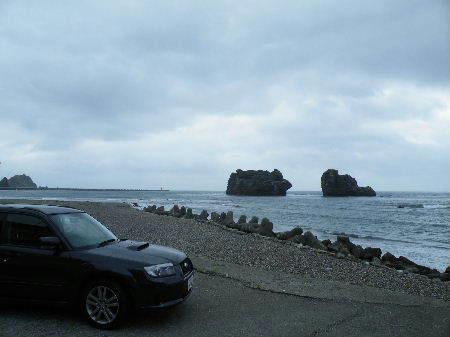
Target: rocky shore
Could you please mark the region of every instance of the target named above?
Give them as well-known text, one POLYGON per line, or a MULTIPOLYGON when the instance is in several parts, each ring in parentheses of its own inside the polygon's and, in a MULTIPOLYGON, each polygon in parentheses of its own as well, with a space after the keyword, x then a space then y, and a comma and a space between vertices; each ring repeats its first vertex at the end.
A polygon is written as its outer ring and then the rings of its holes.
POLYGON ((389 252, 382 254, 381 248, 364 247, 353 244, 348 236, 337 236, 337 240, 334 242, 327 240, 320 241, 314 234, 309 231, 303 232, 303 228, 297 227, 288 231, 275 233, 273 230, 273 223, 267 218, 262 218, 260 222, 258 217, 254 216, 247 222, 247 216, 243 215, 235 223, 232 211, 220 213, 212 212, 210 218, 207 210, 203 210, 200 214, 194 214, 191 208, 175 205, 170 210, 166 211, 163 206, 154 205, 144 208, 144 211, 158 215, 171 216, 178 218, 193 219, 200 221, 210 221, 241 232, 258 234, 262 236, 276 239, 282 241, 286 240, 297 244, 333 254, 338 258, 344 258, 358 261, 376 266, 390 268, 405 273, 412 273, 422 275, 432 279, 440 280, 445 282, 450 280, 450 266, 442 273, 437 270, 421 265, 417 264, 403 256, 397 257, 389 252))
MULTIPOLYGON (((109 227, 120 237, 170 246, 180 249, 191 255, 204 257, 219 265, 221 261, 278 273, 288 273, 309 279, 340 282, 341 287, 350 284, 375 287, 396 292, 442 299, 449 301, 448 282, 443 282, 436 278, 431 279, 424 275, 396 269, 350 256, 343 256, 327 250, 313 248, 294 241, 292 237, 312 237, 297 229, 290 234, 274 233, 274 236, 266 236, 253 232, 245 232, 211 220, 203 211, 203 218, 184 207, 178 207, 181 213, 185 210, 185 215, 170 216, 169 212, 160 207, 150 207, 154 212, 147 212, 131 207, 127 204, 110 203, 31 200, 2 200, 1 203, 32 203, 65 205, 85 210, 109 227), (291 239, 287 238, 292 234, 291 239)), ((248 229, 256 227, 252 224, 248 229)), ((176 206, 172 211, 176 213, 176 206)), ((228 220, 232 219, 228 214, 228 220)))

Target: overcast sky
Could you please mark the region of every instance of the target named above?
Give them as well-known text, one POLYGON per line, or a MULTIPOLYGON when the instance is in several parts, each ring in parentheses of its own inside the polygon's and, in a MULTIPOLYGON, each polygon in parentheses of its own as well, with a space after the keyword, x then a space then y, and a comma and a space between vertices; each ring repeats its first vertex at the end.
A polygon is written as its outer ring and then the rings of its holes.
POLYGON ((320 176, 328 167, 353 175, 362 186, 370 185, 377 191, 413 190, 449 191, 449 138, 450 121, 448 1, 378 1, 172 1, 43 1, 0 0, 0 177, 26 173, 39 185, 79 187, 140 188, 164 188, 183 190, 225 190, 229 174, 236 169, 279 169, 293 185, 292 190, 320 190, 320 176))

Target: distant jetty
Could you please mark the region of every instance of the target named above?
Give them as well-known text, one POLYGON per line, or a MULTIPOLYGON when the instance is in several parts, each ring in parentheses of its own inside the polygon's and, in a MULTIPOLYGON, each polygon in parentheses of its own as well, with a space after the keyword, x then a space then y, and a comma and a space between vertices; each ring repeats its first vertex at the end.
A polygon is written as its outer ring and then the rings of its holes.
POLYGON ((103 188, 79 188, 61 187, 57 187, 37 186, 29 176, 24 174, 20 175, 16 175, 8 179, 5 177, 0 180, 0 190, 52 190, 75 191, 133 191, 156 192, 165 192, 170 191, 161 187, 160 189, 123 189, 109 188, 111 189, 103 188))
POLYGON ((54 188, 46 187, 31 188, 21 187, 0 187, 0 190, 54 190, 75 191, 132 191, 153 192, 167 192, 171 190, 165 189, 109 189, 87 188, 62 188, 58 187, 54 188))

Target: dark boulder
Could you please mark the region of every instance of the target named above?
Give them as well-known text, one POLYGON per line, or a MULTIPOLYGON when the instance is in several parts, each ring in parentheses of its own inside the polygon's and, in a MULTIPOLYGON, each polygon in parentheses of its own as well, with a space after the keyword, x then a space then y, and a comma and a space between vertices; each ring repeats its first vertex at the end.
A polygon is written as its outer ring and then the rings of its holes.
POLYGON ((304 239, 303 240, 303 235, 299 234, 300 235, 296 235, 286 240, 291 241, 297 243, 302 243, 304 239))
POLYGON ((222 222, 225 225, 233 228, 235 223, 234 222, 234 218, 233 213, 232 211, 228 211, 225 216, 222 222))
POLYGON ((16 175, 12 177, 8 180, 9 187, 18 188, 37 188, 37 186, 30 177, 24 174, 20 175, 16 175))
POLYGON ((450 273, 448 272, 443 272, 445 273, 441 273, 440 279, 442 280, 440 281, 446 282, 450 281, 450 273))
POLYGON ((382 262, 389 262, 393 263, 397 261, 397 259, 394 255, 389 252, 386 252, 382 257, 382 259, 381 257, 382 262))
POLYGON ((209 215, 210 214, 206 211, 208 210, 202 210, 202 211, 198 217, 201 220, 207 220, 209 215))
POLYGON ((377 257, 373 257, 371 261, 372 265, 375 265, 380 266, 382 264, 381 259, 377 257))
POLYGON ((327 247, 332 243, 331 240, 327 239, 323 240, 322 239, 322 244, 326 247, 327 247))
POLYGON ((382 256, 381 260, 382 262, 385 266, 399 270, 403 270, 407 269, 408 266, 409 268, 408 272, 418 272, 418 270, 414 270, 414 268, 415 264, 408 260, 409 262, 405 265, 406 264, 402 262, 402 260, 398 258, 389 252, 387 252, 382 256))
POLYGON ((273 223, 267 218, 263 218, 260 225, 263 231, 266 232, 273 232, 273 223))
POLYGON ((238 224, 238 229, 244 232, 251 233, 256 233, 264 236, 273 237, 275 236, 270 226, 269 227, 267 223, 264 227, 262 224, 254 223, 246 223, 242 224, 238 224))
POLYGON ((417 264, 407 258, 403 256, 401 256, 397 259, 397 263, 399 263, 404 266, 406 267, 409 266, 418 266, 417 264))
POLYGON ((433 272, 434 271, 430 268, 425 266, 419 265, 415 265, 415 266, 418 270, 418 272, 419 274, 428 276, 429 274, 433 272))
POLYGON ((157 206, 155 205, 151 205, 153 206, 149 206, 145 208, 144 209, 145 212, 154 213, 155 213, 155 212, 157 208, 157 206))
POLYGON ((376 196, 375 192, 370 186, 364 187, 359 187, 356 180, 349 175, 339 175, 337 170, 333 169, 329 169, 324 172, 321 178, 321 185, 323 196, 376 196))
POLYGON ((350 254, 350 250, 345 245, 338 241, 337 241, 333 243, 332 243, 327 246, 327 250, 336 254, 338 254, 338 253, 343 255, 346 256, 350 254))
POLYGON ((418 269, 416 266, 407 266, 403 269, 405 273, 420 273, 419 267, 418 269))
POLYGON ((357 246, 351 242, 348 236, 337 236, 337 241, 333 243, 328 244, 327 247, 328 250, 337 254, 338 253, 342 254, 342 255, 346 256, 350 254, 355 255, 356 253, 356 257, 360 258, 360 252, 357 246), (355 254, 352 253, 352 250, 355 251, 355 254))
POLYGON ((10 187, 9 184, 8 180, 5 176, 1 181, 0 179, 0 188, 6 188, 10 187))
POLYGON ((211 215, 211 220, 215 222, 220 223, 220 215, 216 212, 212 212, 211 215))
POLYGON ((353 256, 359 259, 361 259, 363 254, 363 250, 364 250, 361 245, 355 245, 351 247, 350 252, 353 256))
POLYGON ((431 279, 439 279, 441 278, 441 274, 438 270, 434 269, 432 269, 426 276, 431 279))
POLYGON ((337 242, 339 242, 346 246, 350 246, 351 244, 350 240, 348 236, 337 236, 337 242))
POLYGON ((156 209, 154 212, 156 214, 160 215, 164 215, 165 213, 165 211, 164 206, 161 206, 157 208, 156 209))
POLYGON ((169 212, 171 213, 169 214, 175 217, 179 217, 180 215, 180 210, 179 206, 175 204, 169 212))
POLYGON ((276 169, 272 172, 261 170, 252 170, 244 171, 239 169, 230 175, 227 186, 226 194, 233 195, 265 196, 285 196, 288 189, 292 187, 292 185, 288 180, 284 179, 282 173, 276 169))
POLYGON ((238 224, 246 223, 247 222, 247 218, 246 215, 241 215, 238 220, 238 224))
POLYGON ((309 230, 302 235, 300 237, 300 242, 298 242, 308 246, 316 249, 327 250, 325 246, 323 245, 321 241, 317 239, 317 237, 313 235, 309 230))
POLYGON ((281 240, 288 240, 292 238, 297 235, 301 235, 303 232, 302 228, 298 227, 296 227, 291 230, 283 232, 276 233, 276 237, 281 240))
POLYGON ((361 254, 361 259, 367 260, 371 261, 374 257, 381 259, 382 250, 379 248, 365 247, 367 248, 364 248, 361 254))
POLYGON ((440 276, 440 274, 437 270, 433 270, 428 267, 417 264, 405 257, 404 256, 396 257, 392 254, 387 252, 381 258, 382 262, 385 266, 399 270, 404 270, 404 272, 425 275, 431 278, 436 277, 436 278, 440 276), (439 275, 436 274, 439 273, 439 275))
POLYGON ((186 213, 184 217, 186 219, 193 219, 194 217, 194 215, 191 208, 187 208, 186 213))
POLYGON ((256 216, 253 216, 249 222, 250 223, 254 224, 258 224, 259 220, 260 219, 256 216))
POLYGON ((186 208, 185 206, 181 206, 180 209, 179 213, 179 217, 184 217, 186 214, 186 208))

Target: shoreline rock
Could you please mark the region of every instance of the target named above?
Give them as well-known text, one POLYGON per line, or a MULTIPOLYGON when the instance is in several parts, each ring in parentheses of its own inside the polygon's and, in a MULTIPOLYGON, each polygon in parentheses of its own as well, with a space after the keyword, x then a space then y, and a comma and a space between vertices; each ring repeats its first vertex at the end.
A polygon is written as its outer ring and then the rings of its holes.
POLYGON ((363 187, 359 187, 357 183, 356 179, 347 174, 345 175, 339 175, 338 170, 332 169, 328 169, 322 174, 321 181, 321 185, 323 196, 376 196, 376 192, 369 186, 363 187))
POLYGON ((164 206, 157 207, 156 204, 143 209, 143 211, 153 213, 159 215, 164 215, 178 217, 200 221, 209 221, 236 230, 247 233, 252 233, 282 241, 288 241, 320 251, 327 252, 334 255, 338 258, 348 258, 381 267, 393 269, 407 273, 412 273, 443 281, 450 281, 450 266, 442 273, 435 269, 420 265, 415 263, 404 256, 396 257, 388 251, 383 254, 380 248, 366 247, 352 243, 349 236, 343 235, 337 235, 337 239, 334 243, 329 239, 321 241, 312 233, 308 231, 304 233, 302 228, 296 227, 288 231, 273 233, 273 223, 267 218, 263 218, 260 223, 258 216, 254 216, 247 222, 247 215, 241 215, 237 223, 234 219, 233 211, 223 212, 219 214, 216 212, 211 212, 210 219, 207 211, 203 210, 200 215, 194 214, 191 208, 180 207, 176 205, 169 211, 164 211, 164 206))

